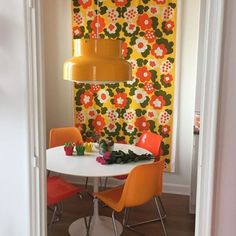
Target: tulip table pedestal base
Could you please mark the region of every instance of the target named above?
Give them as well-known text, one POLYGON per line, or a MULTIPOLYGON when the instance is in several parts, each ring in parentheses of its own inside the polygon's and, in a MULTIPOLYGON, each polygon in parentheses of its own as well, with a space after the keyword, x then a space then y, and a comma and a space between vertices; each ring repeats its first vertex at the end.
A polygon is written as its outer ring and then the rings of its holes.
MULTIPOLYGON (((112 218, 110 217, 103 216, 99 216, 95 218, 93 216, 91 223, 89 232, 89 236, 110 236, 115 235, 112 222, 112 218)), ((69 228, 69 234, 72 236, 85 236, 88 234, 87 233, 84 220, 85 219, 81 218, 72 223, 69 228)), ((118 235, 121 235, 123 228, 120 222, 116 221, 117 231, 118 231, 118 235)), ((89 217, 87 217, 87 222, 89 221, 89 217)))
MULTIPOLYGON (((93 215, 91 221, 89 232, 89 236, 110 236, 115 235, 111 217, 101 216, 99 215, 98 206, 98 199, 95 198, 93 201, 94 210, 93 215)), ((69 232, 70 236, 88 236, 87 232, 84 218, 80 218, 71 224, 69 228, 69 232)), ((116 221, 116 225, 119 236, 123 232, 123 227, 120 222, 116 221)), ((94 177, 94 183, 93 188, 94 186, 94 192, 98 192, 98 182, 99 178, 98 177, 94 177)), ((89 217, 87 217, 87 222, 89 222, 89 217)))

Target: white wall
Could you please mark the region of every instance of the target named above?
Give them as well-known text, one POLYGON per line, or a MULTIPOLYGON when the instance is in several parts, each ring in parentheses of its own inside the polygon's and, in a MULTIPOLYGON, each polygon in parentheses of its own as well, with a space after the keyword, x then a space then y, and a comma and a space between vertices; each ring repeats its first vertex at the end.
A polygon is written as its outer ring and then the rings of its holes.
POLYGON ((225 10, 225 19, 223 27, 224 28, 223 47, 221 70, 221 81, 219 102, 217 143, 216 156, 215 190, 214 199, 213 228, 212 235, 217 236, 227 235, 228 236, 234 236, 236 233, 236 226, 235 222, 236 216, 236 186, 235 182, 236 176, 235 166, 236 168, 235 147, 236 121, 236 105, 235 107, 236 95, 235 91, 236 89, 235 69, 236 55, 236 47, 235 43, 236 33, 235 23, 236 19, 236 1, 226 1, 225 10))
POLYGON ((72 56, 72 47, 71 4, 71 0, 51 0, 49 1, 44 1, 43 13, 44 15, 44 28, 45 50, 45 67, 46 109, 46 134, 48 134, 51 128, 67 126, 73 126, 73 83, 63 80, 63 65, 64 61, 72 56))
POLYGON ((186 194, 190 194, 191 172, 191 165, 193 145, 193 119, 194 113, 196 84, 197 64, 197 55, 199 30, 200 0, 182 0, 182 5, 180 43, 180 67, 179 90, 179 109, 177 141, 176 154, 176 173, 165 173, 164 178, 164 192, 172 192, 186 194))
MULTIPOLYGON (((181 42, 180 57, 181 61, 179 95, 179 130, 177 136, 176 161, 176 172, 171 174, 167 173, 164 176, 164 190, 167 192, 172 192, 186 194, 190 193, 190 182, 191 163, 193 143, 193 121, 195 98, 196 77, 197 69, 197 55, 199 19, 200 4, 200 0, 182 0, 182 14, 181 33, 180 38, 181 42)), ((60 126, 73 125, 72 84, 67 81, 62 81, 62 66, 65 59, 71 57, 71 6, 69 0, 45 1, 45 5, 44 9, 45 15, 44 31, 45 35, 46 81, 46 101, 47 131, 47 135, 50 128, 60 126)))
POLYGON ((27 112, 27 77, 26 54, 26 43, 24 21, 24 5, 25 1, 21 0, 10 0, 8 1, 0 0, 0 30, 1 34, 0 39, 0 125, 0 185, 1 192, 0 197, 1 206, 0 215, 0 235, 5 236, 30 236, 29 194, 28 169, 28 135, 27 112))

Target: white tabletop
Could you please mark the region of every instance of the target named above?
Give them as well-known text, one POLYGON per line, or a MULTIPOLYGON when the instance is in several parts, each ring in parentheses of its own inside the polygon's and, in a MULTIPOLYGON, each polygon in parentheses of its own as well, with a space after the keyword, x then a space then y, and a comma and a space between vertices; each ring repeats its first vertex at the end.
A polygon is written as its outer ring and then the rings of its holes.
MULTIPOLYGON (((56 172, 70 175, 92 177, 101 177, 116 176, 120 175, 127 174, 136 166, 142 163, 150 163, 154 161, 152 160, 142 161, 124 164, 119 164, 103 165, 97 162, 96 158, 99 154, 95 147, 92 153, 85 152, 85 156, 66 156, 64 150, 63 146, 58 146, 60 147, 51 148, 47 150, 47 169, 56 172)), ((151 153, 146 150, 139 147, 133 145, 123 144, 115 144, 114 150, 121 150, 128 153, 128 150, 132 150, 135 154, 144 154, 151 153)))

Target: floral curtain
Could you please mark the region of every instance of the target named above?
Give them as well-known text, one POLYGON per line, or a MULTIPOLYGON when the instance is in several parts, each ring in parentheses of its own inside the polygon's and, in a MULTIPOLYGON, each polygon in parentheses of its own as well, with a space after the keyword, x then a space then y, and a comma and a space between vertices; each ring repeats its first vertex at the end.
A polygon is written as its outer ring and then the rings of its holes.
POLYGON ((119 83, 108 85, 84 84, 75 84, 74 89, 74 103, 75 125, 80 128, 85 140, 89 139, 87 130, 98 133, 105 137, 112 137, 115 142, 120 142, 133 144, 144 131, 150 130, 163 136, 163 141, 161 147, 161 154, 165 159, 166 162, 165 171, 174 171, 174 159, 171 155, 172 145, 174 92, 175 80, 176 25, 176 0, 79 0, 72 0, 72 6, 73 38, 105 38, 120 39, 123 41, 122 50, 123 57, 131 63, 133 80, 125 83, 119 83))

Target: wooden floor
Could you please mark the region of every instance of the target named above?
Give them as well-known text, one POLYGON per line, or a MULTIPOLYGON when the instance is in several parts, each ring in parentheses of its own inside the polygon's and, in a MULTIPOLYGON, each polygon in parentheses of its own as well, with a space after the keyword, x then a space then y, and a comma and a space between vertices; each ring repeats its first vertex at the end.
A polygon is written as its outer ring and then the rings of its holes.
MULTIPOLYGON (((189 198, 186 196, 170 194, 163 194, 161 199, 166 209, 167 214, 167 218, 165 219, 165 223, 167 230, 168 236, 194 236, 194 229, 195 219, 194 215, 188 213, 189 198)), ((92 213, 93 209, 92 202, 92 198, 85 194, 82 200, 76 196, 64 201, 64 212, 61 221, 53 225, 50 231, 48 229, 48 236, 68 236, 68 228, 71 223, 77 219, 84 216, 92 213)), ((151 201, 141 207, 139 207, 131 210, 129 214, 130 224, 133 221, 143 220, 143 217, 150 217, 155 216, 156 212, 154 212, 154 201, 151 201)), ((140 235, 150 236, 159 235, 163 235, 163 233, 160 222, 156 223, 158 222, 140 226, 135 228, 141 233, 140 235)), ((100 208, 100 214, 102 215, 111 216, 111 211, 108 207, 100 208)), ((137 236, 138 234, 129 230, 125 228, 123 231, 122 236, 137 236)), ((116 218, 121 222, 122 214, 116 214, 116 218)), ((51 216, 51 212, 48 212, 48 220, 51 216)), ((109 235, 97 235, 100 236, 111 236, 109 235)))

